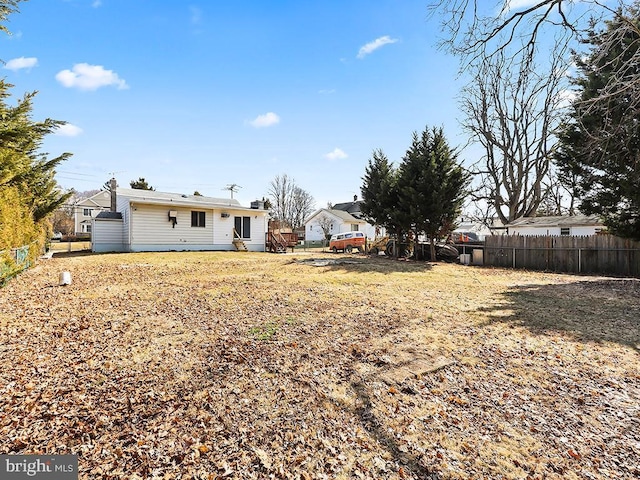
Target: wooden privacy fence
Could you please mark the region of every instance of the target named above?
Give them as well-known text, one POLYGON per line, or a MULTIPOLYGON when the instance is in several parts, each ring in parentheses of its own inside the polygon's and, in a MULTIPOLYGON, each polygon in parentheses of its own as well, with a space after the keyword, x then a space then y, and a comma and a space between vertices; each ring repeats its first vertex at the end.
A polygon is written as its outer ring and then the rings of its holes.
POLYGON ((593 273, 640 277, 640 243, 610 235, 576 236, 537 236, 503 235, 486 237, 484 249, 484 264, 493 266, 575 273, 593 273))

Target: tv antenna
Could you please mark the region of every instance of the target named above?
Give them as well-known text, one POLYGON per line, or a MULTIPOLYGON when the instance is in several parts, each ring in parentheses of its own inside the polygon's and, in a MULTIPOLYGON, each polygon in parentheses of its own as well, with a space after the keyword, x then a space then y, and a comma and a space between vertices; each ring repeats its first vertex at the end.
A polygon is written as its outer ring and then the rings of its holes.
POLYGON ((237 193, 238 189, 243 188, 239 185, 234 183, 231 184, 229 184, 222 190, 228 190, 230 191, 231 199, 233 199, 234 198, 232 194, 237 193))

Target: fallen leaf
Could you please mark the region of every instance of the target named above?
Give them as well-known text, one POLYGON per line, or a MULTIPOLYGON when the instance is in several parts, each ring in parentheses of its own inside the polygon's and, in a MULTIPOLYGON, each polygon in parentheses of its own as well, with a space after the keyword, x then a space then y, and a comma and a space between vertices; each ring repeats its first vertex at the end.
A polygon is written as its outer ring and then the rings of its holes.
POLYGON ((268 453, 263 450, 259 448, 254 448, 254 452, 260 461, 263 466, 268 470, 272 468, 272 462, 271 458, 268 454, 268 453))

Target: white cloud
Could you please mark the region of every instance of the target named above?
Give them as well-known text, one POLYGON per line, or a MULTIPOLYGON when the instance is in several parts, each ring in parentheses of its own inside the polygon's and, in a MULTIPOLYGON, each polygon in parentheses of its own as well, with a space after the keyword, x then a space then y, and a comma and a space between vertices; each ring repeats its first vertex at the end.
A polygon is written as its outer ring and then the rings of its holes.
POLYGON ((505 7, 507 10, 512 9, 523 8, 527 8, 536 5, 538 2, 538 0, 507 0, 507 2, 505 2, 505 7))
POLYGON ((280 121, 280 117, 276 114, 272 112, 268 112, 268 113, 258 116, 253 120, 248 123, 255 128, 260 128, 272 126, 278 124, 280 121))
POLYGON ((333 151, 328 153, 324 155, 325 158, 331 161, 341 160, 344 159, 348 158, 348 156, 343 150, 339 148, 335 148, 333 151))
POLYGON ((337 91, 334 89, 323 89, 318 91, 318 93, 322 95, 329 95, 334 93, 337 91))
POLYGON ((70 137, 74 137, 79 135, 84 132, 81 128, 75 125, 67 123, 67 124, 62 125, 53 133, 56 135, 70 137))
POLYGON ((189 8, 190 14, 190 20, 193 25, 198 25, 202 23, 202 10, 199 8, 194 6, 190 6, 189 8))
POLYGON ((521 11, 519 10, 527 9, 534 6, 538 3, 538 0, 505 0, 499 8, 498 17, 509 13, 514 10, 521 11))
POLYGON ((395 43, 399 41, 386 35, 378 38, 373 41, 366 44, 360 48, 358 53, 357 58, 362 59, 362 58, 385 45, 395 43))
POLYGON ((568 89, 564 89, 559 92, 558 103, 558 108, 566 108, 570 106, 572 102, 576 100, 578 96, 578 92, 574 90, 568 89))
POLYGON ((22 69, 29 69, 37 65, 37 57, 30 57, 26 58, 24 57, 20 57, 8 61, 3 68, 10 70, 16 71, 22 69))
POLYGON ((94 0, 92 3, 92 7, 95 8, 97 8, 101 6, 102 5, 102 1, 100 0, 94 0))
POLYGON ((55 78, 64 86, 70 88, 74 87, 83 90, 95 90, 101 87, 108 86, 115 86, 120 90, 129 88, 124 79, 119 78, 118 74, 110 70, 105 70, 103 66, 99 65, 90 65, 86 63, 80 63, 74 65, 72 70, 63 70, 58 73, 55 78))

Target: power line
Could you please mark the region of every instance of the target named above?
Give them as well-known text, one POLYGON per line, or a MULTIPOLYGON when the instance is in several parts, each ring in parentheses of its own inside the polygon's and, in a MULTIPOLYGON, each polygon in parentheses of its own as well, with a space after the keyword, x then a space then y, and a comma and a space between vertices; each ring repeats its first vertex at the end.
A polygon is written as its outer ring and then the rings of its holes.
POLYGON ((68 174, 73 175, 83 176, 97 178, 101 178, 97 175, 88 174, 82 173, 74 172, 59 170, 57 170, 56 173, 68 174))
POLYGON ((95 184, 96 182, 95 180, 78 178, 74 177, 69 177, 61 175, 57 175, 56 178, 60 179, 69 180, 76 182, 80 182, 91 183, 95 184))

